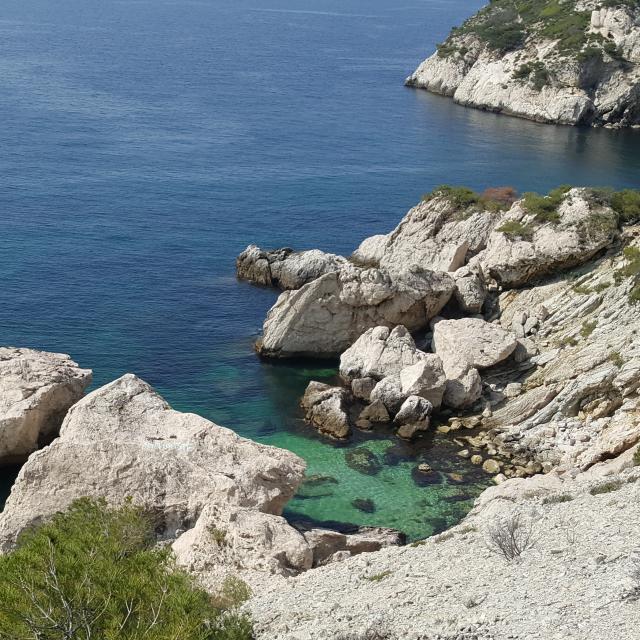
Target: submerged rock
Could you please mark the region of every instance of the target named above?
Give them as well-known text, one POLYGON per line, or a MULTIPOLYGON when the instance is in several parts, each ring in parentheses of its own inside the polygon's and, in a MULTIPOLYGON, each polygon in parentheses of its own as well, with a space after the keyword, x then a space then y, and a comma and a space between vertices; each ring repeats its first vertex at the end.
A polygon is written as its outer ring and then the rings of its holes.
POLYGON ((0 464, 10 464, 24 461, 31 453, 57 435, 65 415, 71 406, 81 398, 92 377, 92 371, 81 368, 66 355, 19 348, 0 348, 0 464))
POLYGON ((377 475, 382 469, 382 465, 375 454, 365 447, 361 446, 351 450, 348 450, 345 454, 345 461, 349 467, 357 471, 366 475, 377 475))
POLYGON ((357 498, 351 501, 352 506, 362 512, 370 514, 376 512, 376 507, 374 501, 370 499, 366 498, 357 498))
POLYGON ((238 278, 262 285, 277 287, 284 290, 297 289, 325 274, 337 271, 347 262, 344 257, 315 250, 296 252, 288 248, 284 248, 266 252, 255 245, 249 245, 238 257, 236 261, 236 270, 238 278))

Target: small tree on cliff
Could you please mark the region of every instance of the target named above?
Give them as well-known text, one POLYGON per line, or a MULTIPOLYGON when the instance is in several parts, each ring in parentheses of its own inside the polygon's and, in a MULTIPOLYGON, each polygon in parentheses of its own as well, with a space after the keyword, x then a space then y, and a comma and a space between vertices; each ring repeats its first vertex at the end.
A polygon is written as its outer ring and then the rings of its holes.
POLYGON ((223 610, 216 606, 208 594, 196 586, 188 575, 174 566, 170 549, 156 546, 151 519, 140 509, 130 504, 112 510, 102 501, 83 499, 74 503, 67 512, 55 516, 48 522, 22 535, 15 551, 0 558, 0 640, 248 640, 251 636, 251 626, 247 617, 232 610, 223 610))

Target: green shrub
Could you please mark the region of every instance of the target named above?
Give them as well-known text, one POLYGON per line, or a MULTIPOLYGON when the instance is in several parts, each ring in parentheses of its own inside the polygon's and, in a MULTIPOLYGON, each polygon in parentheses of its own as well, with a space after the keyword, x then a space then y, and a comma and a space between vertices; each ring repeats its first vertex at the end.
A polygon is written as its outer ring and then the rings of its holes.
POLYGON ((609 481, 591 488, 590 493, 592 495, 599 495, 614 492, 621 488, 622 483, 618 481, 609 481))
POLYGON ((500 227, 495 230, 499 231, 510 237, 519 237, 523 239, 530 239, 533 234, 533 230, 530 226, 526 225, 519 221, 513 220, 507 220, 500 227))
POLYGON ((530 214, 534 215, 535 219, 540 222, 557 222, 560 218, 557 210, 564 199, 565 195, 572 187, 568 185, 563 185, 551 191, 545 197, 534 192, 525 193, 523 199, 523 206, 530 214))
POLYGON ((626 189, 624 190, 611 193, 609 202, 611 206, 618 215, 622 224, 632 224, 640 221, 640 190, 626 189))
POLYGON ((609 359, 615 367, 621 368, 624 364, 624 360, 620 353, 618 351, 614 351, 609 355, 609 359))
POLYGON ((587 338, 592 334, 595 329, 597 325, 597 321, 584 321, 581 328, 580 333, 583 338, 587 338))
POLYGON ((391 571, 387 571, 389 570, 370 576, 366 577, 367 580, 374 582, 379 582, 383 580, 390 575, 391 575, 391 571))
POLYGON ((445 197, 450 201, 459 214, 471 215, 475 210, 486 210, 494 212, 503 211, 507 210, 516 199, 517 193, 513 187, 504 187, 488 188, 481 194, 467 187, 455 187, 447 184, 436 187, 432 192, 422 196, 422 201, 427 202, 431 200, 435 197, 445 197))
POLYGON ((104 501, 84 499, 75 502, 67 512, 57 514, 49 522, 23 533, 15 550, 0 558, 0 639, 75 640, 171 640, 179 638, 193 640, 249 640, 252 634, 250 622, 246 616, 216 607, 207 593, 196 586, 190 576, 175 566, 169 546, 156 546, 153 522, 142 510, 129 503, 118 509, 109 508, 104 501))
POLYGON ((635 450, 633 457, 633 461, 635 466, 640 466, 640 446, 638 446, 635 450))

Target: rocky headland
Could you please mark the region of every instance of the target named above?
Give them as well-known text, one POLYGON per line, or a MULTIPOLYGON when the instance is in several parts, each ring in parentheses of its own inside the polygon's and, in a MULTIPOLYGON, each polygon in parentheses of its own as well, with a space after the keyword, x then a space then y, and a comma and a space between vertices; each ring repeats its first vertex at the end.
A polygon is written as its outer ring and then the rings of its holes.
POLYGON ((544 0, 521 2, 492 0, 489 4, 451 33, 406 81, 408 85, 451 97, 460 104, 548 123, 615 127, 640 125, 640 5, 634 0, 544 0))

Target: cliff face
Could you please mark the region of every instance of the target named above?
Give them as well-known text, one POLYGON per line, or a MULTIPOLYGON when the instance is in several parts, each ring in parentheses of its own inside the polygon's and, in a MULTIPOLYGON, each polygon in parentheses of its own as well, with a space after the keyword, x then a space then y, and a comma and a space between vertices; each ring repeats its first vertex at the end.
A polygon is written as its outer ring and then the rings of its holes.
POLYGON ((492 0, 487 6, 452 32, 445 42, 405 81, 407 85, 450 96, 460 104, 548 123, 616 127, 640 125, 640 4, 635 0, 574 1, 544 0, 492 0))

